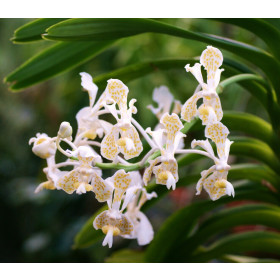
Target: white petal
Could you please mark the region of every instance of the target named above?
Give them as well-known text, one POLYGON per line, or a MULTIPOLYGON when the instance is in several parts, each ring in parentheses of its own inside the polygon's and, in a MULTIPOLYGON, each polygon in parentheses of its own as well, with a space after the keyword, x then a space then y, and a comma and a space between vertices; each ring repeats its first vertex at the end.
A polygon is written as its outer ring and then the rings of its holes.
POLYGON ((168 178, 166 184, 167 188, 170 189, 172 185, 172 189, 175 190, 176 188, 176 181, 174 177, 170 171, 168 174, 168 178))
POLYGON ((233 186, 230 182, 227 181, 226 186, 226 191, 227 195, 234 197, 235 196, 235 192, 233 186))
POLYGON ((131 187, 126 190, 126 192, 125 196, 121 210, 121 212, 124 211, 124 208, 125 210, 129 202, 133 201, 132 200, 135 196, 136 195, 138 190, 142 188, 141 187, 135 186, 136 187, 131 187))
POLYGON ((137 240, 139 245, 141 246, 149 244, 152 240, 154 236, 154 232, 151 224, 147 217, 141 212, 138 213, 138 217, 140 220, 140 224, 138 225, 137 234, 137 240))
POLYGON ((201 86, 202 88, 204 84, 203 79, 203 77, 201 71, 201 64, 199 63, 194 63, 196 64, 192 67, 191 68, 189 64, 188 63, 185 67, 185 68, 187 72, 191 72, 196 79, 199 83, 201 86))
POLYGON ((102 245, 105 246, 108 244, 109 248, 111 248, 113 243, 113 231, 111 230, 109 230, 106 235, 103 241, 102 245))
POLYGON ((151 128, 150 127, 146 129, 146 132, 151 135, 155 143, 161 151, 163 149, 164 143, 163 139, 164 135, 163 134, 165 131, 165 129, 158 129, 155 131, 151 131, 151 128))
POLYGON ((91 75, 85 72, 81 72, 83 73, 80 73, 81 77, 81 84, 83 88, 87 91, 88 91, 89 95, 90 103, 90 107, 92 107, 95 101, 96 96, 98 89, 98 87, 93 83, 91 75))

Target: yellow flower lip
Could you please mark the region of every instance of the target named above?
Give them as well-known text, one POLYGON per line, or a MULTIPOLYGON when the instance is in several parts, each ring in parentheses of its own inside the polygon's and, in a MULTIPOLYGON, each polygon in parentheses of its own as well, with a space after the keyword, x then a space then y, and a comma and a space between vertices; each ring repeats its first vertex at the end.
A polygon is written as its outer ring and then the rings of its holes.
POLYGON ((164 171, 158 174, 158 179, 163 180, 167 180, 168 178, 169 173, 168 175, 169 172, 168 171, 164 171))
POLYGON ((116 236, 120 234, 120 232, 119 228, 116 227, 111 225, 106 225, 102 227, 102 230, 104 234, 107 234, 109 230, 112 230, 113 232, 113 236, 116 236))
POLYGON ((215 187, 220 188, 226 188, 226 182, 227 184, 226 180, 222 179, 223 180, 219 180, 215 182, 215 187))
POLYGON ((118 146, 122 146, 122 147, 126 146, 126 138, 120 138, 119 140, 118 138, 117 144, 118 146))

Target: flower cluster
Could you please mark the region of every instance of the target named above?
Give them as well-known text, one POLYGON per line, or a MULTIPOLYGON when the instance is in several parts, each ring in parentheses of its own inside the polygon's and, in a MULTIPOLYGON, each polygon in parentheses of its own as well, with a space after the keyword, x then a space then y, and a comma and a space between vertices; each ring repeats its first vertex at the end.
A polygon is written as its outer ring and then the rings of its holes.
POLYGON ((108 209, 99 214, 93 222, 93 226, 96 230, 100 229, 105 235, 103 245, 113 246, 113 236, 119 236, 130 239, 137 239, 139 245, 146 245, 152 241, 154 233, 151 224, 146 216, 140 209, 147 200, 157 197, 156 192, 148 193, 146 186, 154 173, 157 184, 164 185, 169 189, 175 189, 179 178, 176 154, 196 153, 204 155, 214 160, 214 165, 201 173, 202 176, 197 185, 197 195, 204 188, 209 194, 211 199, 215 200, 226 194, 234 195, 233 187, 227 180, 227 175, 230 168, 227 162, 231 143, 227 138, 229 131, 221 122, 223 113, 218 95, 216 91, 222 70, 220 68, 223 58, 221 52, 213 47, 208 47, 201 55, 200 62, 191 67, 187 65, 186 70, 191 72, 199 82, 199 87, 191 98, 182 106, 180 101, 174 99, 168 88, 164 86, 155 89, 153 93, 153 100, 158 103, 158 107, 148 106, 160 121, 153 131, 150 127, 145 130, 132 116, 138 112, 134 105, 137 100, 131 99, 128 104, 128 88, 122 81, 115 79, 109 79, 105 90, 96 102, 98 87, 94 84, 90 75, 86 73, 81 73, 81 84, 83 88, 89 95, 89 106, 82 108, 76 115, 78 126, 77 132, 74 139, 71 125, 67 122, 62 122, 56 136, 50 137, 44 133, 30 139, 29 144, 33 144, 32 151, 38 156, 47 160, 47 167, 43 169, 47 179, 36 188, 36 193, 44 189, 53 190, 63 190, 67 194, 93 192, 98 201, 107 203, 108 209), (179 116, 188 123, 197 116, 201 119, 205 129, 206 140, 193 140, 191 149, 184 149, 184 140, 185 134, 181 131, 184 126, 179 116), (141 155, 143 148, 139 133, 143 136, 151 148, 137 164, 132 164, 127 161, 141 155), (111 168, 117 170, 113 176, 103 179, 102 168, 111 168), (116 121, 113 125, 101 118, 105 114, 111 114, 116 121), (56 164, 55 156, 58 151, 66 156, 66 160, 56 164), (207 83, 202 82, 201 65, 207 70, 207 83), (196 103, 200 98, 204 99, 202 104, 198 109, 196 103), (208 139, 215 144, 217 151, 216 155, 208 139), (65 150, 61 146, 61 142, 66 143, 70 149, 65 150), (63 171, 65 166, 72 167, 70 171, 63 171), (111 163, 103 163, 103 159, 111 161, 111 163), (143 173, 140 171, 147 166, 143 173), (204 150, 194 148, 198 146, 204 150), (125 170, 136 170, 129 172, 125 170))

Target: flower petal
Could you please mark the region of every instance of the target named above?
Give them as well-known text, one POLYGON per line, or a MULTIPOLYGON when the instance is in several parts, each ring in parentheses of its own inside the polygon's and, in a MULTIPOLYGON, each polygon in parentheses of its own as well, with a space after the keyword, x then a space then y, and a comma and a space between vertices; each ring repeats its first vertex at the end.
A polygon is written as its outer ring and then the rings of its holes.
POLYGON ((101 155, 105 158, 110 160, 114 160, 118 154, 118 148, 116 143, 117 141, 118 133, 118 129, 114 126, 109 133, 106 134, 101 143, 101 147, 100 152, 101 150, 101 155))
POLYGON ((153 169, 157 163, 158 164, 161 160, 161 157, 159 157, 154 160, 149 161, 149 165, 150 164, 148 168, 147 167, 144 173, 143 178, 143 179, 145 186, 147 186, 149 181, 150 181, 153 171, 153 169))
POLYGON ((206 140, 196 140, 194 139, 191 144, 192 149, 193 149, 197 146, 200 146, 202 148, 212 156, 215 156, 213 149, 208 139, 206 140))
POLYGON ((80 183, 81 183, 79 179, 79 172, 75 169, 74 169, 66 174, 58 180, 57 184, 59 188, 63 189, 66 193, 71 194, 78 188, 80 183))
POLYGON ((139 245, 142 246, 149 244, 153 239, 154 235, 154 232, 151 224, 147 217, 141 212, 138 212, 137 218, 140 220, 139 224, 137 227, 137 231, 136 236, 137 234, 137 240, 139 245))
POLYGON ((221 71, 220 69, 217 69, 222 65, 223 61, 223 56, 220 50, 211 46, 207 46, 207 49, 202 52, 200 59, 200 63, 203 65, 207 72, 207 85, 209 90, 215 90, 217 86, 217 75, 220 75, 221 71))
POLYGON ((205 131, 205 135, 206 137, 211 139, 215 143, 217 147, 217 151, 219 156, 225 153, 225 144, 229 131, 227 127, 220 122, 217 122, 212 124, 207 125, 205 131))
POLYGON ((92 80, 92 76, 89 74, 85 72, 81 72, 83 73, 80 73, 81 77, 81 84, 84 89, 84 90, 88 91, 90 103, 90 107, 92 107, 95 101, 96 96, 98 89, 98 87, 94 84, 92 80))
POLYGON ((213 173, 213 174, 206 178, 203 185, 204 187, 204 188, 209 195, 211 199, 212 200, 214 201, 227 194, 226 189, 227 188, 220 188, 215 186, 215 184, 217 180, 217 178, 215 173, 213 173))
POLYGON ((167 153, 170 153, 174 154, 175 150, 175 148, 174 144, 176 135, 183 127, 183 125, 178 116, 179 115, 174 114, 170 115, 167 113, 165 113, 162 117, 160 121, 161 124, 163 124, 165 128, 167 133, 166 148, 167 153))
POLYGON ((174 98, 173 96, 170 92, 168 88, 165 86, 161 86, 159 87, 154 89, 153 94, 153 100, 158 104, 158 108, 156 108, 151 105, 147 106, 157 117, 159 119, 160 119, 162 115, 166 112, 170 113, 169 112, 174 98))
POLYGON ((96 199, 100 202, 104 202, 110 199, 112 195, 113 190, 110 186, 109 184, 105 184, 101 177, 99 176, 94 172, 91 184, 93 188, 93 192, 95 193, 96 197, 96 199))
POLYGON ((123 153, 126 160, 136 157, 142 152, 143 148, 143 146, 138 133, 134 126, 130 125, 128 129, 123 128, 120 133, 122 138, 126 139, 127 138, 131 140, 134 146, 134 148, 130 149, 129 150, 127 145, 123 146, 119 146, 119 150, 123 153))
POLYGON ((117 103, 121 112, 122 118, 125 117, 123 118, 127 117, 127 96, 129 91, 127 86, 121 81, 117 79, 109 79, 108 82, 107 86, 105 90, 106 94, 107 97, 117 103))
POLYGON ((128 188, 131 182, 130 174, 125 172, 124 170, 120 170, 116 172, 113 177, 114 187, 115 191, 114 192, 114 197, 113 201, 112 208, 115 209, 119 210, 119 207, 124 194, 128 188))
POLYGON ((197 104, 196 106, 198 99, 200 99, 202 96, 202 92, 200 91, 196 93, 186 101, 182 107, 181 114, 181 118, 186 121, 189 122, 197 115, 197 104))
POLYGON ((201 64, 199 63, 194 63, 196 64, 192 67, 190 67, 188 63, 185 67, 185 68, 187 72, 191 72, 193 76, 194 76, 201 86, 202 88, 204 84, 203 79, 203 77, 201 71, 201 64))

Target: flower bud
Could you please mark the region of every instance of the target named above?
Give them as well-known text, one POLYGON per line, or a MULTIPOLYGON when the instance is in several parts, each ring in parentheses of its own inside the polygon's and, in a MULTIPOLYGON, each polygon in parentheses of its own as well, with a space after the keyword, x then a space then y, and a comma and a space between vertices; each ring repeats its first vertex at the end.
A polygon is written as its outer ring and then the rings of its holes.
POLYGON ((72 128, 69 122, 62 122, 59 129, 58 134, 59 137, 62 138, 66 138, 72 136, 72 128))

